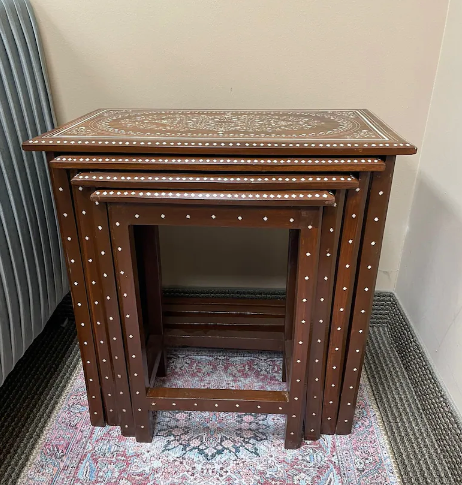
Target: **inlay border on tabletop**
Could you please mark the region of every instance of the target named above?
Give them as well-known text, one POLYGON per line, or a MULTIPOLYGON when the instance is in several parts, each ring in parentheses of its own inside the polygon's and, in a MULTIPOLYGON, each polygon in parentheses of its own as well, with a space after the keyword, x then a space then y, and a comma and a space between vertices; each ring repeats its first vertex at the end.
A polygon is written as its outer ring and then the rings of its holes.
POLYGON ((359 186, 357 178, 350 173, 321 173, 301 175, 291 174, 250 174, 246 173, 232 174, 213 174, 172 172, 153 173, 133 172, 103 172, 99 171, 87 172, 83 171, 79 173, 72 179, 72 183, 107 190, 121 189, 130 190, 136 189, 169 190, 179 189, 184 190, 261 190, 330 190, 355 188, 359 186))
POLYGON ((365 156, 347 158, 343 157, 335 158, 318 157, 290 158, 285 157, 272 158, 263 158, 248 156, 239 158, 208 156, 199 157, 189 156, 160 156, 132 155, 122 156, 117 154, 113 155, 102 154, 98 156, 90 153, 86 155, 68 154, 62 154, 50 161, 50 165, 54 165, 64 168, 87 170, 114 170, 121 166, 123 170, 183 171, 188 170, 200 171, 229 172, 241 172, 249 170, 253 172, 301 172, 305 173, 316 172, 334 172, 381 171, 385 170, 385 164, 380 158, 365 156))

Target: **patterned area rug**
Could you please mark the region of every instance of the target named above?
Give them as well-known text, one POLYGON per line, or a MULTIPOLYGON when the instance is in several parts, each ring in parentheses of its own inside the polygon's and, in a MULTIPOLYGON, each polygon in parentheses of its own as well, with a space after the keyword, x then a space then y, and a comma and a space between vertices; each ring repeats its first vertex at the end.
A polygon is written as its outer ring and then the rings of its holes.
MULTIPOLYGON (((253 485, 277 485, 288 484, 311 485, 357 485, 400 484, 389 451, 388 443, 365 374, 362 379, 353 433, 348 436, 324 436, 317 442, 307 442, 298 450, 284 450, 284 416, 228 413, 158 412, 154 438, 151 444, 136 443, 134 439, 122 437, 117 427, 93 428, 89 423, 83 373, 79 365, 18 483, 34 485, 81 485, 86 484, 129 485, 210 485, 214 484, 253 485)), ((160 380, 157 385, 176 387, 217 387, 222 388, 283 390, 285 385, 280 382, 282 359, 279 353, 230 351, 197 349, 175 349, 169 353, 168 377, 160 380)))

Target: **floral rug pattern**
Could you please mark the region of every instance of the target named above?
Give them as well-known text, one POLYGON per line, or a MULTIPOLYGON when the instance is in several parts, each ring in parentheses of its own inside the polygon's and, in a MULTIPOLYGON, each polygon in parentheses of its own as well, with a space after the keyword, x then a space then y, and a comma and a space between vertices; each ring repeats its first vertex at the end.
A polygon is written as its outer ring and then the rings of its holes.
MULTIPOLYGON (((93 428, 89 422, 83 372, 78 369, 27 467, 19 483, 30 485, 230 485, 384 485, 400 483, 392 464, 386 439, 371 401, 367 381, 364 376, 360 390, 353 433, 348 436, 324 436, 317 442, 307 442, 298 450, 284 450, 284 433, 285 417, 280 415, 167 411, 157 413, 154 436, 151 444, 138 443, 132 438, 124 438, 117 427, 93 428)), ((159 380, 156 385, 176 387, 215 387, 219 388, 283 390, 285 385, 280 381, 282 360, 279 353, 229 351, 194 349, 182 349, 169 352, 168 377, 159 380)))

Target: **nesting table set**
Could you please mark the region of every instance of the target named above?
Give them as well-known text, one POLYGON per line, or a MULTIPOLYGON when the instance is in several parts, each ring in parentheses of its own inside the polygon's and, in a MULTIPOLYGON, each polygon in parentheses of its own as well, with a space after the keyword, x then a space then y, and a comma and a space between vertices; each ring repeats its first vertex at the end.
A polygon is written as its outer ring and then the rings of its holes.
POLYGON ((93 112, 23 144, 25 150, 46 151, 69 276, 92 425, 119 425, 123 434, 150 443, 153 433, 153 411, 172 410, 286 414, 285 448, 298 448, 304 438, 314 440, 324 434, 347 434, 351 432, 368 331, 369 321, 396 155, 414 154, 417 150, 367 110, 246 111, 106 109, 93 112), (158 231, 162 225, 189 226, 277 228, 289 230, 286 300, 169 297, 163 294, 158 231), (282 378, 287 384, 287 391, 175 388, 155 387, 155 379, 167 373, 166 348, 188 346, 281 351, 284 357, 282 378))

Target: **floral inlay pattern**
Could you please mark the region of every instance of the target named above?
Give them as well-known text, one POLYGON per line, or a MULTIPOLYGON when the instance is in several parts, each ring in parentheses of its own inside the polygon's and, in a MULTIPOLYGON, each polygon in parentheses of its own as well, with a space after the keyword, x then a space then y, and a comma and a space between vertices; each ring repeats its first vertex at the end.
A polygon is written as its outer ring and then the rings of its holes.
POLYGON ((371 124, 359 110, 261 111, 199 111, 177 110, 166 111, 156 110, 124 110, 104 110, 85 119, 74 125, 55 131, 52 136, 117 137, 156 138, 180 138, 247 139, 332 139, 367 139, 383 141, 390 140, 387 136, 371 124))

